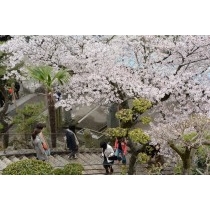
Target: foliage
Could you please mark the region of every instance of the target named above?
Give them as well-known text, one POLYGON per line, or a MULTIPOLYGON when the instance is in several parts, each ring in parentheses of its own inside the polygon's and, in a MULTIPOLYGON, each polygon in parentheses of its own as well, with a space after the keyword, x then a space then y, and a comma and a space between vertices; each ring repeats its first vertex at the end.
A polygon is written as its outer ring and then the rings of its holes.
POLYGON ((66 70, 62 70, 56 71, 58 72, 53 71, 53 68, 49 66, 36 66, 34 67, 28 67, 29 72, 32 78, 40 82, 44 85, 48 92, 53 90, 52 89, 53 85, 57 83, 62 85, 66 83, 68 80, 70 75, 69 74, 66 70))
POLYGON ((163 168, 163 166, 155 166, 155 164, 153 164, 148 168, 147 172, 148 171, 147 173, 150 175, 161 175, 161 172, 163 168))
POLYGON ((52 175, 82 175, 82 171, 84 170, 83 166, 80 164, 74 163, 70 163, 66 165, 65 164, 64 168, 60 169, 62 168, 58 168, 54 169, 52 173, 54 174, 52 175))
POLYGON ((82 175, 82 171, 84 170, 83 166, 80 164, 74 163, 65 165, 63 169, 59 168, 53 169, 53 167, 48 163, 40 160, 32 159, 28 159, 26 160, 21 160, 16 162, 9 165, 4 169, 2 174, 5 175, 82 175))
POLYGON ((149 161, 150 157, 145 153, 142 152, 138 154, 137 162, 138 161, 140 163, 147 163, 149 161))
POLYGON ((52 175, 65 175, 64 172, 65 171, 61 168, 57 168, 55 169, 54 169, 52 173, 54 174, 52 175))
POLYGON ((124 122, 132 121, 133 113, 134 112, 130 109, 123 109, 119 110, 116 114, 116 118, 120 119, 123 123, 124 122))
POLYGON ((148 124, 153 120, 151 119, 153 118, 149 117, 143 116, 145 117, 141 117, 140 120, 142 123, 143 124, 148 124))
POLYGON ((126 165, 122 165, 121 168, 121 175, 127 175, 127 173, 128 167, 126 165))
POLYGON ((194 140, 192 139, 198 134, 196 132, 192 132, 190 133, 184 134, 183 136, 183 140, 187 142, 194 140))
POLYGON ((138 128, 134 129, 130 131, 129 131, 128 135, 131 139, 133 142, 138 143, 144 144, 148 143, 148 142, 150 139, 149 135, 148 135, 145 133, 144 132, 142 129, 138 128))
POLYGON ((63 169, 64 171, 64 175, 82 175, 82 172, 84 169, 82 165, 77 163, 73 163, 65 165, 63 169))
POLYGON ((143 98, 138 98, 140 99, 134 99, 133 102, 133 110, 138 113, 141 114, 145 112, 147 110, 152 107, 152 105, 151 101, 148 100, 143 98))
POLYGON ((44 109, 44 104, 42 101, 41 103, 27 104, 25 105, 23 109, 19 109, 18 108, 17 113, 13 119, 13 123, 15 123, 17 127, 17 132, 22 132, 26 133, 29 132, 30 134, 32 126, 37 122, 41 122, 45 121, 45 117, 42 113, 44 109))
POLYGON ((206 151, 204 147, 202 145, 201 148, 200 146, 196 152, 197 157, 196 160, 196 165, 199 167, 197 168, 205 169, 206 167, 207 152, 206 151))
POLYGON ((209 154, 210 150, 210 147, 208 146, 200 146, 197 150, 195 155, 194 162, 195 168, 194 168, 193 168, 196 174, 197 174, 197 171, 194 169, 196 168, 200 170, 201 172, 205 174, 209 174, 208 168, 207 168, 209 164, 210 160, 209 154))
POLYGON ((176 163, 174 167, 174 174, 177 175, 181 175, 182 173, 183 167, 183 163, 180 161, 176 162, 176 163))
POLYGON ((4 169, 3 170, 2 174, 5 175, 48 175, 52 174, 53 167, 52 169, 52 167, 49 163, 41 161, 42 160, 28 159, 26 160, 21 160, 16 162, 9 165, 4 169))
POLYGON ((108 128, 105 132, 106 135, 112 137, 123 137, 127 136, 128 129, 119 127, 115 127, 117 128, 108 128))

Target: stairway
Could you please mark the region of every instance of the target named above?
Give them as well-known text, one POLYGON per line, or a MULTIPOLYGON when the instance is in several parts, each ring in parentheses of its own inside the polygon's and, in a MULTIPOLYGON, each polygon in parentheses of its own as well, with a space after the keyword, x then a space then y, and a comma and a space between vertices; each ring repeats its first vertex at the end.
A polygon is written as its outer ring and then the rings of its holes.
MULTIPOLYGON (((49 156, 48 160, 47 160, 52 167, 57 168, 61 168, 70 163, 78 163, 82 165, 83 165, 84 169, 83 174, 86 175, 101 175, 105 173, 105 171, 102 164, 103 160, 100 156, 101 152, 97 151, 89 152, 81 152, 77 155, 78 159, 70 159, 68 158, 68 154, 66 151, 60 152, 54 152, 49 156)), ((11 152, 8 154, 0 154, 0 174, 2 174, 2 170, 7 167, 11 163, 26 159, 36 159, 36 156, 33 150, 20 150, 22 151, 11 152)), ((113 165, 114 171, 113 175, 114 174, 121 174, 122 168, 121 170, 122 165, 116 163, 113 165)))
MULTIPOLYGON (((68 152, 64 151, 52 151, 52 155, 49 156, 48 160, 47 160, 52 167, 57 168, 63 168, 66 164, 73 163, 78 163, 82 165, 83 165, 84 169, 83 174, 86 175, 101 175, 105 173, 105 169, 104 169, 102 164, 103 160, 104 159, 100 157, 101 153, 100 150, 96 149, 83 149, 85 150, 81 150, 78 154, 78 158, 76 159, 69 159, 68 156, 68 152)), ((2 170, 8 166, 10 164, 21 160, 28 159, 36 159, 36 155, 33 149, 23 149, 14 151, 9 151, 5 155, 1 150, 0 153, 0 174, 2 174, 2 170)), ((148 175, 147 164, 136 164, 136 175, 148 175)), ((114 171, 113 175, 119 175, 123 173, 121 172, 125 172, 123 169, 123 164, 118 164, 116 160, 113 166, 114 171)), ((166 175, 173 175, 173 166, 165 166, 161 172, 161 174, 166 175)), ((126 154, 127 164, 127 168, 129 164, 130 154, 126 154)))

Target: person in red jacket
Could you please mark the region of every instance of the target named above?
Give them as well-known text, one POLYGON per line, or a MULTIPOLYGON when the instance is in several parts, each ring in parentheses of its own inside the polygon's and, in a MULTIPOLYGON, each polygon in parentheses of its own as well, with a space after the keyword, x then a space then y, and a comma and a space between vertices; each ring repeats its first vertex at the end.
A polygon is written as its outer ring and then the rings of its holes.
POLYGON ((115 149, 115 156, 117 156, 119 163, 122 159, 122 164, 126 164, 126 156, 125 156, 127 153, 127 143, 124 137, 118 137, 117 139, 116 137, 114 149, 115 149))

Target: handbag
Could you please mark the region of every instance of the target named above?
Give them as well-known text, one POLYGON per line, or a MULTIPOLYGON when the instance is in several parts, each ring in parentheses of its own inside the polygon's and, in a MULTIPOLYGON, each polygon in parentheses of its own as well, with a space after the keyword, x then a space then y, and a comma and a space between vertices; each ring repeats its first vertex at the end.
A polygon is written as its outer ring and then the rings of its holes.
POLYGON ((115 155, 108 157, 108 160, 118 160, 118 157, 115 155))
POLYGON ((43 149, 46 150, 48 149, 48 147, 46 143, 44 142, 42 142, 43 149))

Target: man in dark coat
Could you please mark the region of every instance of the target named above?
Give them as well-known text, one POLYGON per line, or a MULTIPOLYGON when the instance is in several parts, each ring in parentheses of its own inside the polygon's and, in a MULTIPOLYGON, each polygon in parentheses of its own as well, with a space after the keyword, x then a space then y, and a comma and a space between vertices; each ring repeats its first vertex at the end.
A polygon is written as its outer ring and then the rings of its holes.
POLYGON ((15 86, 14 84, 15 92, 16 99, 19 99, 19 94, 20 86, 19 82, 15 81, 15 86))
POLYGON ((70 151, 69 157, 68 157, 69 159, 73 157, 75 159, 77 158, 76 154, 78 151, 78 142, 77 138, 75 134, 75 126, 69 126, 69 127, 66 131, 66 141, 67 147, 70 151))
POLYGON ((3 107, 5 102, 4 96, 3 95, 1 91, 0 92, 0 107, 3 107))

